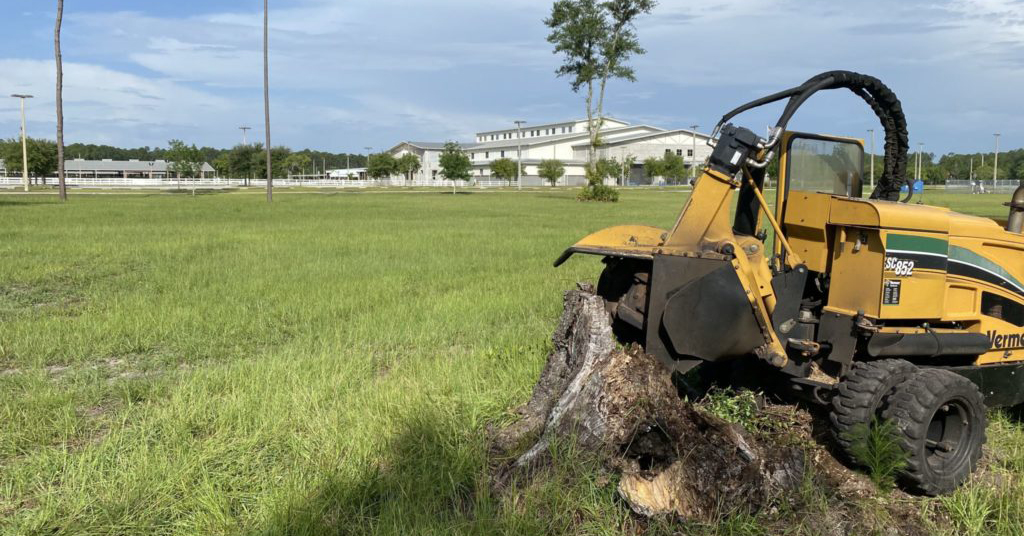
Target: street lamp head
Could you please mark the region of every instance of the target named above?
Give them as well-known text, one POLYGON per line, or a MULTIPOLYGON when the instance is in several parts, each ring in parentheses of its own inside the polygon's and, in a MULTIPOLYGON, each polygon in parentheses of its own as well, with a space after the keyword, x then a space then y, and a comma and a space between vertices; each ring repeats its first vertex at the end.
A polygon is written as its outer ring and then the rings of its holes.
POLYGON ((24 99, 29 98, 34 98, 33 95, 23 94, 12 94, 11 97, 16 98, 20 98, 24 99))

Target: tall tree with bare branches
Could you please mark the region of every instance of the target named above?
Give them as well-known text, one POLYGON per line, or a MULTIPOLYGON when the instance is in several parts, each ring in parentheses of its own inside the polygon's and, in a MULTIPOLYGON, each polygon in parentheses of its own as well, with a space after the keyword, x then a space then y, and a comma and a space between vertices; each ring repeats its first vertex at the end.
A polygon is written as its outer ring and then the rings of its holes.
POLYGON ((264 22, 263 26, 264 40, 263 46, 264 66, 264 93, 265 115, 265 130, 266 142, 265 146, 266 154, 267 201, 272 202, 273 192, 272 194, 273 186, 271 152, 270 111, 269 88, 268 31, 268 0, 264 0, 264 22))
POLYGON ((60 40, 64 0, 57 0, 57 8, 54 38, 56 69, 56 116, 57 166, 59 189, 59 196, 61 201, 66 201, 67 197, 65 178, 63 123, 62 82, 63 78, 62 65, 62 58, 60 40))

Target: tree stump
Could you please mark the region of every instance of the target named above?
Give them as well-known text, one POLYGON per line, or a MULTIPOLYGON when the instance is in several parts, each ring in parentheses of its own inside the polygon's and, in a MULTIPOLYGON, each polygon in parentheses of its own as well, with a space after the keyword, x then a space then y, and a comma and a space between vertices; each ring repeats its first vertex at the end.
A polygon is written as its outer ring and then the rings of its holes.
POLYGON ((795 490, 804 477, 804 454, 796 447, 759 446, 743 428, 701 411, 681 399, 667 369, 638 346, 617 348, 603 300, 594 294, 592 286, 582 284, 565 294, 563 315, 553 336, 554 348, 528 402, 519 409, 521 420, 496 434, 491 451, 496 458, 505 460, 497 466, 497 482, 505 482, 510 475, 521 474, 549 462, 549 445, 558 438, 572 439, 584 451, 596 453, 609 469, 621 474, 617 492, 635 512, 647 516, 671 514, 693 520, 710 521, 724 508, 747 508, 754 512, 779 494, 795 490))

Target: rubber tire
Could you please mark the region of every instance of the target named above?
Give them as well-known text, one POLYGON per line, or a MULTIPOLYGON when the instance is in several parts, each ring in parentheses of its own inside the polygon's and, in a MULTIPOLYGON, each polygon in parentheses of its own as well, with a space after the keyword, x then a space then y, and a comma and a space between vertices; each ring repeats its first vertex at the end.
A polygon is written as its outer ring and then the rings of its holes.
POLYGON ((978 388, 973 382, 948 370, 936 369, 923 369, 897 388, 885 413, 885 418, 893 420, 899 433, 900 446, 907 456, 907 465, 901 474, 900 483, 909 491, 934 496, 951 492, 969 478, 982 454, 982 446, 985 442, 986 410, 983 397, 978 388), (952 466, 939 469, 928 463, 925 439, 933 417, 940 408, 948 403, 956 403, 963 407, 968 427, 953 458, 952 466))
POLYGON ((896 387, 917 373, 917 367, 907 361, 899 359, 885 359, 866 362, 862 361, 854 362, 849 373, 842 379, 832 399, 832 408, 829 415, 835 440, 850 461, 856 463, 851 452, 851 434, 855 428, 861 425, 870 426, 876 417, 881 417, 896 387))

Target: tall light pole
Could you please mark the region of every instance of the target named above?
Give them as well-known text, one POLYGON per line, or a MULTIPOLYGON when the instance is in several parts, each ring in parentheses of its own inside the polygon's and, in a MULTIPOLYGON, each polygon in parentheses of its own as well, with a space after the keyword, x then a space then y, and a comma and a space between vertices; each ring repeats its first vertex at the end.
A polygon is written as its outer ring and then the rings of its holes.
POLYGON ((696 129, 700 126, 695 124, 690 126, 691 130, 692 145, 691 168, 691 178, 695 180, 696 176, 696 129))
POLYGON ((248 126, 239 126, 241 127, 237 127, 242 131, 243 139, 243 145, 246 146, 248 145, 247 138, 247 131, 252 129, 248 126))
POLYGON ((526 123, 525 121, 519 120, 513 122, 517 125, 517 187, 520 191, 522 187, 522 174, 521 153, 522 125, 526 123))
POLYGON ((369 173, 369 160, 371 153, 372 155, 373 147, 369 146, 365 146, 364 148, 367 152, 366 163, 367 178, 369 178, 368 171, 369 173))
POLYGON ((266 167, 266 193, 268 203, 272 201, 273 182, 272 173, 271 139, 270 122, 269 76, 268 32, 268 0, 264 0, 263 43, 263 63, 265 122, 265 133, 266 145, 265 149, 266 167))
POLYGON ((870 188, 874 191, 874 166, 875 146, 874 129, 868 129, 870 136, 870 188))
POLYGON ((923 147, 923 142, 918 143, 919 148, 917 156, 917 175, 916 180, 921 180, 921 175, 923 163, 922 153, 923 147))
POLYGON ((999 141, 1000 133, 994 133, 995 143, 995 149, 993 169, 993 191, 995 191, 997 179, 998 162, 999 146, 999 141))
POLYGON ((625 157, 625 153, 626 147, 623 145, 620 149, 620 186, 626 186, 625 175, 626 162, 625 157))
POLYGON ((25 100, 33 97, 32 95, 24 94, 12 94, 11 97, 20 99, 21 105, 21 128, 23 167, 23 181, 24 191, 29 191, 28 165, 27 158, 27 136, 26 129, 25 106, 25 100))

